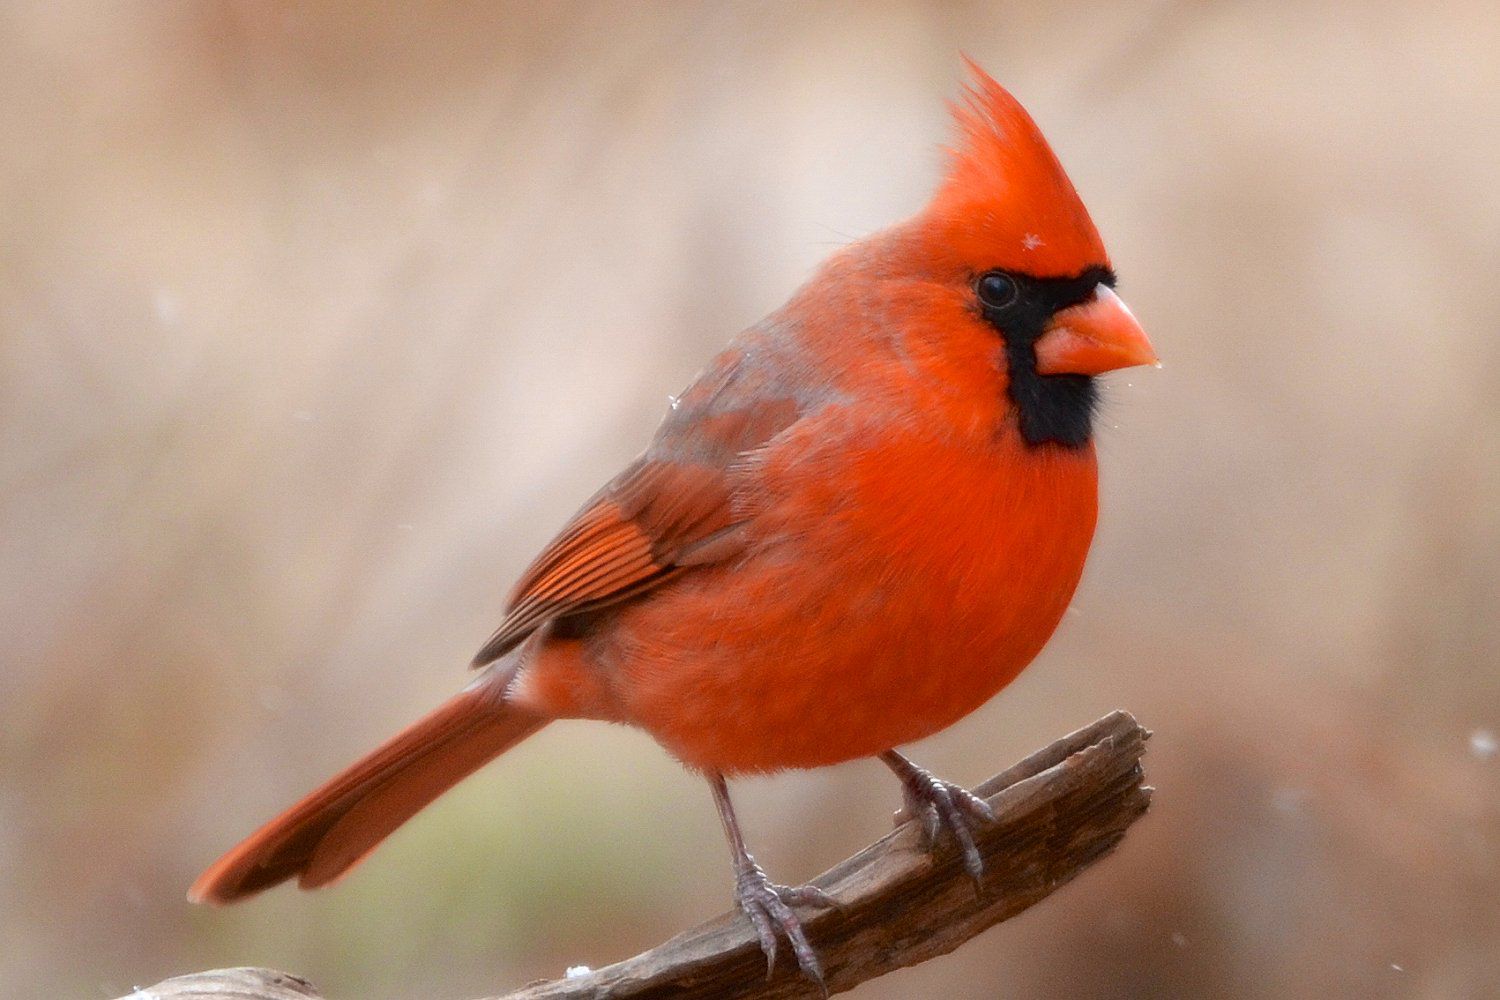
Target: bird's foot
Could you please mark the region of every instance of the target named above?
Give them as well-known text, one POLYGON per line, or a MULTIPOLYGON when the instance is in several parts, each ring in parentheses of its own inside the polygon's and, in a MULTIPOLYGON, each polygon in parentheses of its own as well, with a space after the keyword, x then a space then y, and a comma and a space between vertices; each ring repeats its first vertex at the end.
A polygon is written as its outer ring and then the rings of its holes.
POLYGON ((982 892, 983 860, 975 841, 972 826, 974 822, 992 823, 995 819, 994 813, 985 800, 958 785, 940 780, 925 770, 907 761, 908 770, 898 772, 903 786, 904 808, 896 813, 895 821, 898 826, 913 818, 920 819, 924 846, 929 852, 934 846, 945 828, 959 845, 966 871, 974 883, 977 892, 982 892))
POLYGON ((785 935, 791 946, 802 974, 817 985, 826 997, 827 990, 821 963, 806 936, 800 920, 792 910, 793 906, 813 906, 821 908, 839 908, 839 904, 823 890, 811 885, 790 887, 773 884, 763 870, 748 855, 736 871, 735 893, 738 905, 751 921, 767 960, 767 979, 774 971, 778 942, 778 931, 785 935))

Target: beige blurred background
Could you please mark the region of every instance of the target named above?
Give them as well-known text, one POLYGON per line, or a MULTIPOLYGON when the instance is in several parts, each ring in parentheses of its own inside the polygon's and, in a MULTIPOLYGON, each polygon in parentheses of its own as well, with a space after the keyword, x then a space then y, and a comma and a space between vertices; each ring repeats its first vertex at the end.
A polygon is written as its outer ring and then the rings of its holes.
MULTIPOLYGON (((299 4, 248 2, 5 3, 0 31, 0 996, 108 998, 168 975, 217 965, 267 964, 304 974, 339 999, 468 998, 627 956, 729 905, 728 861, 707 792, 641 734, 594 724, 556 725, 422 815, 341 888, 314 896, 283 890, 225 912, 188 906, 182 894, 195 872, 254 825, 457 687, 515 575, 582 499, 640 448, 674 391, 733 333, 777 305, 831 248, 917 210, 935 181, 964 50, 1017 92, 1044 126, 1089 204, 1167 368, 1111 379, 1101 441, 1103 525, 1075 611, 1036 666, 991 706, 912 752, 943 775, 969 783, 1118 705, 1157 731, 1147 759, 1156 805, 1116 855, 1036 909, 941 959, 857 989, 855 997, 1483 997, 1500 993, 1500 183, 1500 8, 1492 3, 299 4)), ((878 764, 740 783, 751 846, 781 881, 809 877, 886 830, 898 789, 878 764)))

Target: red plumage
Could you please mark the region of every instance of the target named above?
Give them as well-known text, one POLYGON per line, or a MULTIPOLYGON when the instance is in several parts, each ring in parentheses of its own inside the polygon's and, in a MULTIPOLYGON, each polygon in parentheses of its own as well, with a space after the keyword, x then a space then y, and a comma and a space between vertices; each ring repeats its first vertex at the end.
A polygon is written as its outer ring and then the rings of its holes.
MULTIPOLYGON (((475 660, 489 670, 464 692, 251 836, 198 879, 192 898, 225 903, 294 876, 307 887, 329 883, 445 788, 553 718, 586 717, 639 725, 690 767, 711 776, 732 827, 721 775, 825 765, 891 751, 947 727, 992 697, 1031 661, 1055 629, 1080 578, 1096 522, 1096 462, 1086 430, 1094 374, 1155 359, 1142 332, 1112 292, 1110 264, 1090 218, 1032 119, 1000 86, 973 66, 975 82, 956 113, 960 136, 947 176, 926 211, 834 255, 784 307, 734 340, 680 396, 644 454, 583 507, 523 575, 500 626, 475 660), (1046 431, 1062 420, 1071 433, 1046 431)), ((771 890, 741 887, 741 903, 753 919, 780 904, 771 890)), ((792 935, 804 971, 818 968, 799 931, 792 935)))

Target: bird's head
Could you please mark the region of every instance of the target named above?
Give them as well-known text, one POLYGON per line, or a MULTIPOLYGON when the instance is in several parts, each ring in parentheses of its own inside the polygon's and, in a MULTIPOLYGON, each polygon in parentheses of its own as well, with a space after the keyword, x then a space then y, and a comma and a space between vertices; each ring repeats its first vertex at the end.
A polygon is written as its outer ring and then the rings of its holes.
POLYGON ((934 279, 953 287, 962 299, 966 323, 978 334, 1003 340, 1009 394, 1018 411, 1021 432, 1029 444, 1054 443, 1078 448, 1090 439, 1096 393, 1093 377, 1115 369, 1155 363, 1157 356, 1140 326, 1114 291, 1115 275, 1097 230, 1064 171, 1036 125, 1017 100, 971 61, 972 80, 962 101, 952 108, 959 132, 946 178, 915 225, 934 279))

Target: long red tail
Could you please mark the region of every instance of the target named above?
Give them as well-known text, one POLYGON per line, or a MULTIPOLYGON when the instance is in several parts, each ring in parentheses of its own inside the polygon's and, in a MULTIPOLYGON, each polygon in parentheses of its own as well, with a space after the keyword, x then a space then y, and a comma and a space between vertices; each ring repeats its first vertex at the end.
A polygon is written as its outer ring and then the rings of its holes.
POLYGON ((331 883, 357 864, 394 830, 459 781, 546 724, 550 720, 518 709, 503 700, 510 670, 488 674, 263 826, 207 869, 189 889, 189 900, 219 904, 237 901, 295 876, 302 888, 316 888, 331 883))

